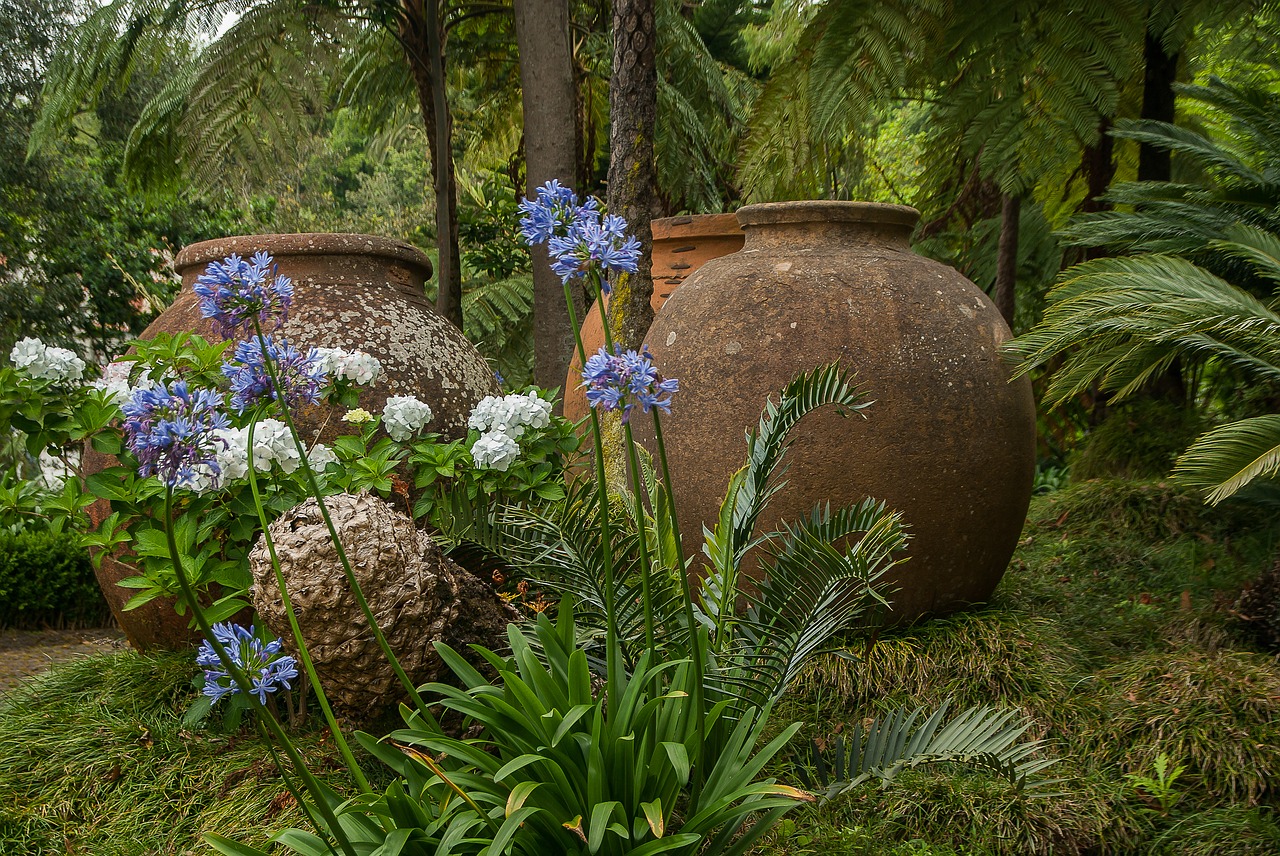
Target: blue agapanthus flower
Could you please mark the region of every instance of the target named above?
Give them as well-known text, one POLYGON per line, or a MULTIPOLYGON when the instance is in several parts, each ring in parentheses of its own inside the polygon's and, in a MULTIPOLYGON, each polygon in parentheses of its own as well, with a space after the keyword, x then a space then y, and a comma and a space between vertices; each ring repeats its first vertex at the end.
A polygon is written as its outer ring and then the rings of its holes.
POLYGON ((285 322, 293 294, 291 279, 277 274, 278 267, 269 254, 260 251, 248 261, 234 254, 219 262, 212 262, 194 284, 194 291, 200 299, 200 309, 203 317, 212 319, 219 334, 228 340, 240 334, 249 335, 254 332, 254 318, 265 328, 277 329, 285 322))
POLYGON ((525 242, 531 246, 548 243, 553 237, 565 235, 580 218, 594 214, 598 216, 598 201, 590 197, 582 204, 573 190, 560 184, 558 180, 553 179, 536 190, 536 200, 522 199, 518 206, 523 215, 518 224, 525 242))
POLYGON ((216 459, 218 448, 225 448, 225 443, 215 431, 229 427, 229 420, 221 409, 223 401, 221 393, 203 389, 189 390, 185 381, 178 381, 169 386, 137 389, 122 409, 125 419, 123 427, 128 447, 139 462, 139 473, 143 476, 157 475, 169 487, 187 487, 201 482, 210 472, 217 476, 220 472, 216 459))
POLYGON ((582 372, 586 388, 586 397, 590 406, 609 411, 623 410, 623 423, 627 422, 633 407, 639 405, 646 414, 656 408, 669 415, 673 396, 680 388, 676 378, 663 378, 652 363, 652 357, 645 345, 640 352, 632 350, 624 351, 616 345, 614 353, 610 354, 602 347, 599 352, 588 359, 582 372))
MULTIPOLYGON (((252 683, 252 692, 264 705, 269 694, 281 689, 291 689, 290 681, 298 677, 297 665, 294 658, 282 652, 282 642, 278 639, 268 642, 260 638, 252 625, 247 629, 229 621, 212 626, 213 637, 223 646, 233 662, 243 671, 252 683)), ((239 693, 240 689, 231 676, 211 643, 206 638, 197 653, 196 664, 204 670, 204 687, 202 692, 216 703, 225 697, 239 693)))
POLYGON ((279 399, 265 361, 271 360, 283 391, 283 399, 287 407, 293 408, 301 404, 314 404, 319 402, 321 389, 327 378, 320 355, 314 347, 304 355, 286 341, 267 336, 265 340, 265 357, 263 343, 256 338, 238 343, 231 361, 223 364, 222 372, 231 382, 231 404, 240 414, 259 403, 279 399))
POLYGON ((525 216, 520 221, 521 232, 526 242, 531 245, 546 243, 553 270, 565 281, 584 276, 594 269, 600 274, 602 292, 609 293, 609 287, 605 272, 633 272, 637 271, 640 252, 640 241, 626 234, 627 224, 623 218, 610 215, 602 216, 595 198, 580 205, 575 192, 553 180, 537 190, 537 200, 522 199, 520 207, 525 216))

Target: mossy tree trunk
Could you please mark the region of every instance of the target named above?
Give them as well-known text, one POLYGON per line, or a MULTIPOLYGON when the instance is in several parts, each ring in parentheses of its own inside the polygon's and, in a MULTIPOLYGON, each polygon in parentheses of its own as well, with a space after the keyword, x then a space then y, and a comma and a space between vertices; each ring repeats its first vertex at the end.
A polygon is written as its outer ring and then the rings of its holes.
POLYGON ((433 181, 436 209, 438 256, 436 273, 438 286, 436 310, 460 329, 463 325, 461 301, 461 272, 456 204, 456 181, 452 148, 452 120, 445 80, 444 27, 437 0, 403 0, 398 17, 400 41, 412 73, 420 109, 424 119, 433 171, 433 181))
POLYGON ((653 287, 651 273, 652 232, 650 223, 655 200, 654 138, 657 102, 654 0, 614 0, 612 19, 613 56, 610 86, 610 164, 608 176, 608 212, 625 218, 642 247, 638 273, 615 277, 614 293, 609 306, 609 316, 615 340, 625 348, 639 348, 654 317, 650 304, 653 287))
MULTIPOLYGON (((514 0, 514 18, 519 54, 524 126, 526 194, 531 197, 539 186, 552 179, 577 187, 578 114, 577 91, 569 25, 568 0, 514 0)), ((532 247, 534 292, 534 377, 537 384, 548 389, 563 385, 574 348, 574 337, 560 279, 551 269, 545 247, 532 247)), ((580 289, 572 289, 575 317, 581 322, 587 306, 580 289)))

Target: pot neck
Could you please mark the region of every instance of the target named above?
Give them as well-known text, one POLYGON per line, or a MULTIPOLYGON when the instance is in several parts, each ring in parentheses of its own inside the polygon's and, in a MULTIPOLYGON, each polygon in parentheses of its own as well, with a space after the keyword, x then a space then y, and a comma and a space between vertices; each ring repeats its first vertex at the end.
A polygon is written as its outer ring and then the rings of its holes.
POLYGON ((746 234, 745 250, 762 249, 784 246, 793 249, 838 244, 843 248, 876 247, 910 253, 910 236, 920 215, 915 209, 905 206, 857 202, 801 201, 750 205, 738 210, 738 218, 746 234))

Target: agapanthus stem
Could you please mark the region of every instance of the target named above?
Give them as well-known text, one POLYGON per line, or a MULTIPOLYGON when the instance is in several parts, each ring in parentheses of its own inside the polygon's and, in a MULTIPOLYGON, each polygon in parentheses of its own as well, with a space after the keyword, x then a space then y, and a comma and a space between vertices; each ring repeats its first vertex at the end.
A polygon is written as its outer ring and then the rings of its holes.
MULTIPOLYGON (((676 505, 659 412, 656 408, 652 412, 656 444, 662 476, 662 483, 667 495, 667 506, 673 528, 678 570, 683 596, 683 607, 689 640, 691 661, 695 673, 693 706, 697 725, 696 732, 700 746, 705 740, 705 675, 706 665, 700 636, 702 629, 696 619, 693 610, 693 593, 688 577, 676 505)), ((705 765, 699 763, 694 780, 694 790, 695 798, 700 789, 705 765)))
POLYGON ((301 440, 286 403, 280 395, 281 390, 274 363, 266 354, 265 337, 256 318, 254 324, 255 333, 264 351, 264 363, 276 394, 276 403, 300 457, 300 462, 308 489, 317 502, 318 508, 329 533, 350 588, 369 625, 371 632, 406 692, 418 710, 426 710, 426 705, 418 692, 416 685, 407 676, 381 630, 359 584, 323 498, 314 474, 307 457, 307 449, 301 440))
POLYGON ((255 418, 248 426, 248 441, 249 457, 248 478, 256 512, 262 527, 263 538, 301 662, 318 700, 324 719, 347 766, 362 793, 370 793, 372 789, 337 722, 320 681, 304 639, 280 566, 257 479, 256 470, 253 464, 254 434, 257 422, 255 418))
POLYGON ((624 424, 625 442, 628 452, 633 490, 634 510, 639 545, 642 599, 645 627, 646 650, 653 651, 655 647, 655 633, 651 586, 651 566, 648 547, 648 526, 643 504, 642 481, 638 456, 630 424, 624 424))
POLYGON ((173 488, 168 485, 165 495, 164 516, 167 544, 182 597, 191 608, 197 624, 231 678, 258 715, 258 719, 269 731, 285 752, 298 775, 303 781, 316 804, 328 828, 346 856, 357 856, 355 849, 346 836, 318 783, 280 725, 268 712, 253 691, 252 683, 213 633, 212 627, 199 603, 192 585, 187 577, 174 532, 172 508, 173 488))
MULTIPOLYGON (((601 428, 595 407, 589 409, 594 449, 594 462, 596 471, 598 510, 601 532, 601 554, 604 573, 604 586, 606 637, 606 696, 610 710, 618 699, 618 686, 622 676, 621 652, 618 637, 616 617, 614 568, 612 558, 611 528, 609 518, 609 504, 601 428)), ((567 280, 563 285, 571 328, 574 332, 576 344, 581 364, 586 365, 587 356, 574 309, 569 284, 567 280)))

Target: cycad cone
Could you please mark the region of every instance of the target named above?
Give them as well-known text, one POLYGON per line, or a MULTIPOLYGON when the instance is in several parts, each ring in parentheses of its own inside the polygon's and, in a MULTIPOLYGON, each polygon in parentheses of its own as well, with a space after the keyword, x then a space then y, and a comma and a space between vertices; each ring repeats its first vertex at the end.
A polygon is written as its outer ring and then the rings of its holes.
MULTIPOLYGON (((745 463, 744 431, 756 425, 765 402, 797 374, 834 360, 851 369, 874 402, 862 417, 841 418, 828 408, 808 416, 794 432, 795 443, 787 456, 786 485, 761 518, 757 532, 776 530, 781 520, 799 520, 820 503, 851 505, 870 495, 901 511, 910 529, 909 561, 890 572, 894 621, 986 602, 1002 577, 1024 522, 1033 479, 1035 422, 1033 396, 1026 378, 1012 382, 998 350, 1011 333, 989 298, 954 269, 912 253, 908 241, 919 212, 904 206, 849 202, 798 202, 749 205, 737 213, 747 235, 744 250, 709 262, 681 284, 656 317, 647 339, 661 373, 681 381, 672 414, 662 419, 686 555, 700 555, 702 526, 714 526, 730 475, 745 463)), ((636 415, 637 431, 653 449, 650 418, 636 415)))

